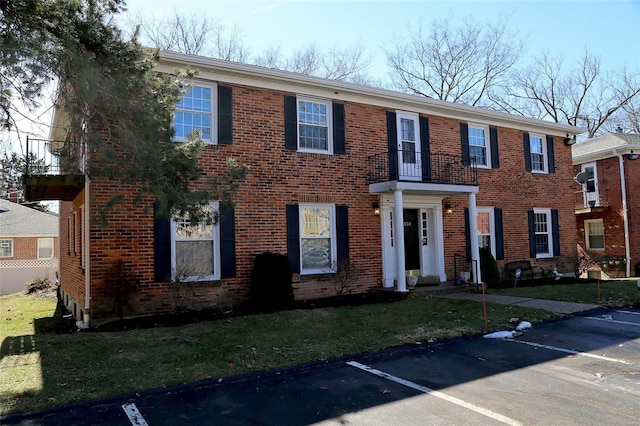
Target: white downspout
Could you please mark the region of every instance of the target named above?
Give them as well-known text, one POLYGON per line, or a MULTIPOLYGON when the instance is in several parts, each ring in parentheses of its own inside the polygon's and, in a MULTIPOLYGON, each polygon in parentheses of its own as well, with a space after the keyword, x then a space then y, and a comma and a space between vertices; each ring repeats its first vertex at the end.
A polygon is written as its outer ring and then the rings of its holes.
POLYGON ((396 291, 401 292, 407 292, 405 266, 404 239, 404 226, 403 203, 403 197, 402 190, 395 189, 394 192, 394 218, 397 225, 395 234, 396 246, 395 250, 396 258, 396 281, 397 279, 396 291))
POLYGON ((85 174, 85 194, 84 207, 83 211, 84 215, 82 219, 84 224, 84 249, 82 254, 84 257, 85 263, 85 292, 84 313, 84 317, 83 319, 85 328, 90 326, 90 303, 91 297, 90 290, 91 292, 90 255, 90 178, 85 174))
POLYGON ((629 232, 628 215, 627 206, 626 183, 625 176, 624 163, 623 156, 617 152, 617 149, 613 149, 613 154, 618 157, 619 161, 620 177, 622 198, 623 218, 624 230, 625 246, 626 268, 626 277, 629 278, 630 276, 630 266, 631 262, 630 253, 630 243, 629 232))

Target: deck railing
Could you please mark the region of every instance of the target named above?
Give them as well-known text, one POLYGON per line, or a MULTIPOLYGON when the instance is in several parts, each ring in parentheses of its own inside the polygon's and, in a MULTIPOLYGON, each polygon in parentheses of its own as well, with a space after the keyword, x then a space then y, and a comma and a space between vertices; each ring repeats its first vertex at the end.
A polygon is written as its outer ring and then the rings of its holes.
POLYGON ((84 174, 86 157, 85 144, 78 141, 57 141, 31 138, 27 137, 26 176, 40 176, 79 175, 84 174))
POLYGON ((434 154, 418 153, 411 151, 394 150, 383 153, 373 155, 368 158, 369 164, 369 172, 368 179, 370 184, 374 183, 397 180, 404 181, 418 181, 431 183, 454 184, 477 184, 477 168, 475 157, 467 157, 445 154, 434 154), (399 155, 402 161, 398 161, 399 155))

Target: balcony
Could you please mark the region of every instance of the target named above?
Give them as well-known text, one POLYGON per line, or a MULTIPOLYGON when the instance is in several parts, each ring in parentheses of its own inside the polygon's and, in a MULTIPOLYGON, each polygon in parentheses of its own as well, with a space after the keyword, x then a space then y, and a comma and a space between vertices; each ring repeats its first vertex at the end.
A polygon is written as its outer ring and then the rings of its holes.
POLYGON ((433 154, 417 153, 413 151, 404 151, 394 150, 368 157, 369 167, 368 179, 370 184, 393 181, 416 182, 435 184, 460 185, 478 185, 477 168, 475 158, 465 159, 461 156, 442 154, 433 154))
POLYGON ((24 197, 29 201, 58 200, 71 201, 84 189, 85 144, 75 141, 57 141, 27 138, 27 147, 26 168, 23 178, 24 190, 24 197))
POLYGON ((609 210, 611 208, 607 190, 602 190, 600 189, 596 191, 590 191, 584 190, 575 192, 574 196, 575 214, 584 214, 593 212, 597 212, 609 210))

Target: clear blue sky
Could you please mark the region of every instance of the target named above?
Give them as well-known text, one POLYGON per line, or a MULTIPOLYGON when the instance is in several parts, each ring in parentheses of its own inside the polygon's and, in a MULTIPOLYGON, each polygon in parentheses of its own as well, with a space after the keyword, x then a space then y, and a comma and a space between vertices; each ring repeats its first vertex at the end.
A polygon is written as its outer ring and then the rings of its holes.
POLYGON ((579 60, 586 46, 591 53, 601 56, 603 69, 612 70, 624 64, 640 71, 640 1, 473 1, 331 0, 267 0, 257 1, 181 0, 128 0, 128 8, 132 13, 171 15, 174 11, 203 13, 226 25, 238 24, 243 30, 244 39, 253 53, 279 43, 286 52, 313 42, 320 47, 341 46, 345 47, 361 42, 376 59, 371 74, 380 78, 384 77, 386 62, 383 49, 393 38, 407 34, 407 25, 416 26, 420 19, 426 24, 451 14, 455 21, 469 16, 483 23, 490 21, 502 13, 509 15, 509 30, 516 32, 526 45, 525 59, 546 51, 554 56, 563 55, 568 63, 579 60))

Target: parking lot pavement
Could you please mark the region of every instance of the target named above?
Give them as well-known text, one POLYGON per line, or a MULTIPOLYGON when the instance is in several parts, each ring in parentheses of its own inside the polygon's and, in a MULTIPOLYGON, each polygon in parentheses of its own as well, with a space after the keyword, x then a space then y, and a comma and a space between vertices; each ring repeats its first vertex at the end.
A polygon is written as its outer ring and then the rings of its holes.
POLYGON ((197 424, 254 425, 423 424, 506 424, 517 425, 560 424, 567 425, 638 424, 640 411, 640 310, 599 310, 537 325, 514 339, 488 339, 480 336, 412 346, 312 364, 285 370, 136 395, 29 415, 3 418, 0 423, 7 425, 75 424, 142 425, 197 424))

